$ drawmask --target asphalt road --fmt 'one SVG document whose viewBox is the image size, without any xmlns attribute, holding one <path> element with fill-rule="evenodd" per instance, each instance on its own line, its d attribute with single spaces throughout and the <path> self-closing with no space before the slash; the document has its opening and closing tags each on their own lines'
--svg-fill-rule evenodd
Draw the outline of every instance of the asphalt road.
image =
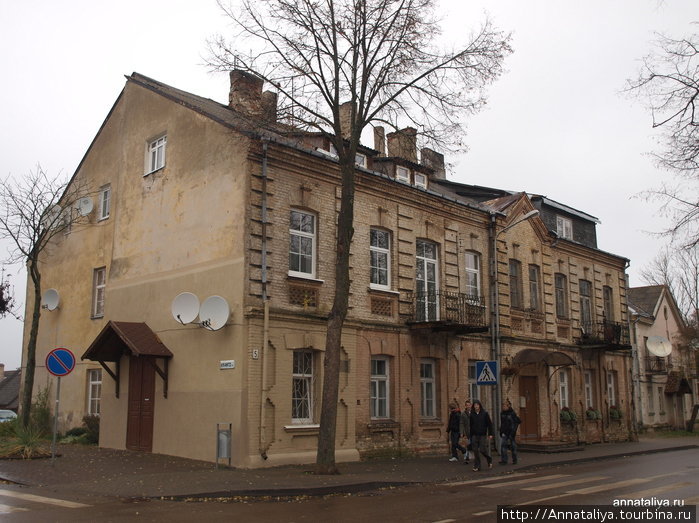
<svg viewBox="0 0 699 523">
<path fill-rule="evenodd" d="M 623 502 L 637 505 L 648 502 L 693 505 L 699 504 L 699 450 L 691 450 L 612 459 L 608 461 L 539 469 L 533 471 L 485 477 L 474 473 L 472 479 L 456 483 L 392 489 L 360 494 L 280 501 L 235 499 L 226 501 L 178 502 L 156 500 L 124 501 L 107 498 L 86 500 L 77 493 L 69 499 L 58 500 L 46 492 L 0 484 L 0 520 L 11 522 L 35 522 L 39 521 L 76 522 L 168 521 L 179 522 L 228 520 L 249 522 L 414 522 L 497 521 L 498 505 L 515 505 L 519 513 L 507 512 L 508 521 L 534 521 L 534 512 L 527 512 L 541 505 L 554 505 L 565 513 L 554 518 L 550 512 L 537 521 L 562 521 L 566 520 L 611 521 L 611 516 L 602 512 L 571 512 L 574 505 L 611 505 Z M 620 520 L 621 516 L 617 510 L 613 520 Z M 675 521 L 689 521 L 676 516 Z M 642 505 L 633 509 L 648 509 Z"/>
</svg>

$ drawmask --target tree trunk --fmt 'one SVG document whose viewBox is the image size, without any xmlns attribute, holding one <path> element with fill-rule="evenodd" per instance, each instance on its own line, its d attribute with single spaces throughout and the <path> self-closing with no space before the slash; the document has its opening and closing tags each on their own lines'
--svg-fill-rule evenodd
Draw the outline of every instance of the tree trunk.
<svg viewBox="0 0 699 523">
<path fill-rule="evenodd" d="M 41 276 L 37 266 L 37 261 L 33 260 L 29 262 L 29 271 L 34 287 L 34 301 L 32 315 L 32 320 L 27 348 L 26 361 L 26 366 L 24 370 L 24 375 L 21 405 L 21 424 L 25 427 L 29 426 L 31 410 L 33 387 L 36 362 L 36 350 L 41 311 Z"/>
<path fill-rule="evenodd" d="M 316 466 L 316 474 L 339 474 L 335 462 L 336 424 L 341 352 L 342 348 L 341 341 L 343 325 L 347 314 L 350 287 L 349 268 L 350 249 L 353 232 L 353 219 L 355 184 L 354 177 L 354 154 L 351 159 L 341 163 L 342 187 L 340 209 L 337 228 L 335 278 L 335 292 L 332 310 L 328 318 L 321 411 Z"/>
</svg>

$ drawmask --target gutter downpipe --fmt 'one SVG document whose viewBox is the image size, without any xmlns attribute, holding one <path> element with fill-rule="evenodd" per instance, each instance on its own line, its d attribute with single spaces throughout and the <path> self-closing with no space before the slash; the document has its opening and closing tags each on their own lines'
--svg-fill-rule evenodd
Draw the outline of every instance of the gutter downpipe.
<svg viewBox="0 0 699 523">
<path fill-rule="evenodd" d="M 498 379 L 493 400 L 494 404 L 491 410 L 495 430 L 495 434 L 499 435 L 499 426 L 500 420 L 498 408 L 501 403 L 501 370 L 500 359 L 501 347 L 499 297 L 499 282 L 498 273 L 496 219 L 496 214 L 491 212 L 489 230 L 491 254 L 490 258 L 491 274 L 491 301 L 492 305 L 491 322 L 491 349 L 493 361 L 497 361 L 498 371 Z M 494 437 L 496 441 L 496 446 L 499 450 L 498 440 Z"/>
<path fill-rule="evenodd" d="M 260 391 L 260 424 L 259 447 L 260 456 L 265 460 L 268 458 L 267 453 L 265 410 L 267 386 L 267 364 L 266 366 L 267 347 L 269 343 L 269 298 L 267 292 L 267 188 L 267 178 L 268 140 L 263 138 L 262 144 L 263 148 L 262 171 L 261 219 L 262 239 L 261 274 L 263 309 L 263 341 L 260 356 L 261 360 L 262 372 Z"/>
</svg>

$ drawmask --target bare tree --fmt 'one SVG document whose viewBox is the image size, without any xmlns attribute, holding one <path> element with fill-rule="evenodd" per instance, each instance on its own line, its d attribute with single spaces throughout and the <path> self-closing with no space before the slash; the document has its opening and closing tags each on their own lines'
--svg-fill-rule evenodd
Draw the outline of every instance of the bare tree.
<svg viewBox="0 0 699 523">
<path fill-rule="evenodd" d="M 664 248 L 650 264 L 641 271 L 641 276 L 643 280 L 652 285 L 666 285 L 673 295 L 687 325 L 697 327 L 699 307 L 699 247 L 680 249 Z"/>
<path fill-rule="evenodd" d="M 2 271 L 2 275 L 0 279 L 0 318 L 4 318 L 7 314 L 14 315 L 15 299 L 13 289 L 8 278 L 7 280 L 5 274 L 5 270 L 3 267 Z"/>
<path fill-rule="evenodd" d="M 662 233 L 673 238 L 680 238 L 685 245 L 697 245 L 699 241 L 699 132 L 699 114 L 697 106 L 699 102 L 699 35 L 693 34 L 686 38 L 676 39 L 659 34 L 653 52 L 644 58 L 642 67 L 637 78 L 628 81 L 627 92 L 642 98 L 653 116 L 653 128 L 662 129 L 659 138 L 660 150 L 652 154 L 658 166 L 674 173 L 676 181 L 663 183 L 660 187 L 642 193 L 647 199 L 661 202 L 661 212 L 672 220 L 672 225 Z"/>
<path fill-rule="evenodd" d="M 0 239 L 10 240 L 12 246 L 7 263 L 24 262 L 33 287 L 33 303 L 29 336 L 26 349 L 26 365 L 24 373 L 24 384 L 21 397 L 21 421 L 24 426 L 29 424 L 36 359 L 37 338 L 41 313 L 41 281 L 40 258 L 44 257 L 48 248 L 58 235 L 66 233 L 81 216 L 74 209 L 75 202 L 86 193 L 75 183 L 69 186 L 49 177 L 38 165 L 37 169 L 24 178 L 14 179 L 9 177 L 0 183 Z"/>
<path fill-rule="evenodd" d="M 485 104 L 484 89 L 501 74 L 504 57 L 510 53 L 509 36 L 496 31 L 488 20 L 458 48 L 443 51 L 434 44 L 441 30 L 434 14 L 435 0 L 243 0 L 238 8 L 219 4 L 238 29 L 231 46 L 222 36 L 212 40 L 210 64 L 221 70 L 236 68 L 255 74 L 276 88 L 279 95 L 279 114 L 288 116 L 296 127 L 323 133 L 336 149 L 341 176 L 341 203 L 337 226 L 335 284 L 333 306 L 328 317 L 321 413 L 316 468 L 317 473 L 338 473 L 335 461 L 335 439 L 342 329 L 347 314 L 350 283 L 349 258 L 353 229 L 356 154 L 362 133 L 370 124 L 382 124 L 395 129 L 410 125 L 416 129 L 424 143 L 450 150 L 461 149 L 465 118 Z M 246 57 L 236 53 L 249 39 L 257 51 Z M 343 117 L 342 105 L 349 114 Z"/>
</svg>

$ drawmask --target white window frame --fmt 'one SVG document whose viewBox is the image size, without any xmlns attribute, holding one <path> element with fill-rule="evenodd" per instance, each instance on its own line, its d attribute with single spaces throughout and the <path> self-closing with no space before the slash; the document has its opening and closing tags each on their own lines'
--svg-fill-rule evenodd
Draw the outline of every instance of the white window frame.
<svg viewBox="0 0 699 523">
<path fill-rule="evenodd" d="M 567 239 L 572 241 L 573 237 L 572 220 L 560 215 L 556 215 L 556 231 L 559 238 Z"/>
<path fill-rule="evenodd" d="M 561 369 L 559 372 L 559 399 L 561 408 L 570 407 L 570 375 L 567 369 Z"/>
<path fill-rule="evenodd" d="M 414 186 L 420 188 L 427 189 L 427 176 L 421 173 L 415 173 L 413 174 L 414 178 Z"/>
<path fill-rule="evenodd" d="M 356 153 L 355 156 L 355 164 L 358 166 L 363 167 L 367 167 L 367 156 L 364 154 L 360 153 Z"/>
<path fill-rule="evenodd" d="M 383 229 L 375 228 L 370 228 L 370 288 L 386 290 L 390 290 L 391 286 L 391 233 Z M 374 262 L 382 259 L 385 260 L 386 283 L 384 284 L 375 281 L 376 271 L 381 271 L 385 269 L 379 266 Z M 382 235 L 386 235 L 387 239 L 387 247 L 383 247 L 379 245 L 374 245 L 375 233 Z"/>
<path fill-rule="evenodd" d="M 102 374 L 102 369 L 88 369 L 88 414 L 98 416 L 100 415 L 101 406 Z"/>
<path fill-rule="evenodd" d="M 418 294 L 422 294 L 422 298 L 419 298 L 416 304 L 417 317 L 422 321 L 439 321 L 440 314 L 439 291 L 439 261 L 438 244 L 428 240 L 417 239 L 416 244 L 416 290 Z M 434 278 L 430 280 L 430 273 L 431 269 L 434 274 Z M 421 271 L 423 275 L 423 279 L 417 278 Z M 433 255 L 427 251 L 433 251 Z"/>
<path fill-rule="evenodd" d="M 106 267 L 101 267 L 93 269 L 93 285 L 92 318 L 102 318 L 104 314 L 106 280 Z"/>
<path fill-rule="evenodd" d="M 291 208 L 289 216 L 289 268 L 288 275 L 303 278 L 316 278 L 317 248 L 317 219 L 315 214 L 309 212 Z M 292 268 L 291 257 L 295 256 L 307 258 L 307 256 L 301 252 L 292 252 L 292 243 L 294 237 L 299 238 L 299 242 L 310 239 L 311 243 L 311 253 L 310 260 L 311 268 L 310 272 L 299 271 Z M 312 231 L 310 232 L 299 229 L 292 228 L 293 218 L 294 213 L 312 218 L 311 219 Z"/>
<path fill-rule="evenodd" d="M 390 371 L 389 358 L 384 356 L 373 356 L 371 359 L 370 397 L 370 415 L 371 419 L 388 419 L 390 416 Z"/>
<path fill-rule="evenodd" d="M 584 370 L 584 391 L 585 397 L 586 409 L 594 408 L 594 378 L 592 370 Z"/>
<path fill-rule="evenodd" d="M 420 412 L 420 416 L 424 418 L 436 418 L 436 365 L 434 360 L 430 359 L 422 359 L 420 362 L 420 389 L 421 395 Z"/>
<path fill-rule="evenodd" d="M 607 371 L 607 391 L 608 401 L 610 406 L 618 406 L 617 401 L 617 389 L 618 383 L 616 371 Z"/>
<path fill-rule="evenodd" d="M 145 174 L 147 175 L 165 167 L 166 161 L 167 135 L 164 134 L 156 138 L 148 141 L 146 153 L 146 164 L 147 168 Z"/>
<path fill-rule="evenodd" d="M 410 171 L 408 168 L 401 166 L 396 166 L 396 180 L 405 183 L 410 183 Z"/>
<path fill-rule="evenodd" d="M 474 297 L 481 298 L 481 276 L 480 272 L 481 266 L 481 254 L 475 251 L 465 251 L 465 260 L 466 286 L 465 290 L 467 295 L 470 297 Z"/>
<path fill-rule="evenodd" d="M 103 220 L 108 219 L 110 215 L 111 201 L 111 184 L 103 185 L 99 190 L 99 205 L 98 220 Z"/>
<path fill-rule="evenodd" d="M 314 369 L 315 361 L 314 352 L 309 349 L 304 349 L 300 350 L 294 350 L 292 356 L 292 389 L 291 394 L 292 404 L 291 415 L 293 424 L 313 424 L 314 402 Z M 310 364 L 308 368 L 302 369 L 297 368 L 299 363 L 305 363 L 305 361 L 297 362 L 298 358 L 306 359 L 307 356 L 310 360 Z M 298 416 L 299 410 L 305 411 L 308 416 Z M 305 404 L 305 406 L 296 406 L 299 405 Z M 300 394 L 296 393 L 300 390 Z"/>
</svg>

